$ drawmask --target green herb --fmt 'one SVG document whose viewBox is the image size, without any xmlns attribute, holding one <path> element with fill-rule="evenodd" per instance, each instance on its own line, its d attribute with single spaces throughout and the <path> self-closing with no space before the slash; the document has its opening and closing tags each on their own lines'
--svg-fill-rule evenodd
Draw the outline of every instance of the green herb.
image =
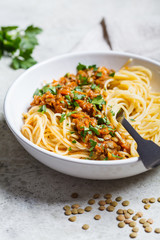
<svg viewBox="0 0 160 240">
<path fill-rule="evenodd" d="M 114 115 L 115 117 L 115 112 L 112 110 L 110 110 L 110 111 L 113 117 Z"/>
<path fill-rule="evenodd" d="M 92 83 L 91 88 L 93 91 L 97 86 L 97 85 Z"/>
<path fill-rule="evenodd" d="M 110 77 L 114 77 L 115 73 L 116 72 L 113 72 L 109 74 Z"/>
<path fill-rule="evenodd" d="M 49 90 L 53 95 L 56 95 L 57 94 L 56 87 L 57 86 L 51 86 L 50 85 Z"/>
<path fill-rule="evenodd" d="M 97 97 L 93 98 L 92 103 L 93 104 L 99 105 L 106 104 L 105 100 L 103 99 L 102 95 L 98 95 Z"/>
<path fill-rule="evenodd" d="M 97 135 L 99 136 L 100 134 L 97 128 L 95 127 L 93 127 L 90 123 L 89 129 Z"/>
<path fill-rule="evenodd" d="M 99 124 L 104 124 L 109 125 L 110 123 L 109 119 L 105 116 L 105 117 L 102 118 L 101 115 L 97 115 L 94 117 L 98 117 L 98 124 L 101 125 Z"/>
<path fill-rule="evenodd" d="M 43 91 L 41 89 L 37 88 L 34 93 L 33 96 L 34 98 L 35 95 L 40 96 L 44 95 L 43 94 Z"/>
<path fill-rule="evenodd" d="M 84 129 L 84 131 L 81 131 L 80 134 L 82 137 L 84 143 L 85 139 L 85 138 L 89 130 L 89 128 L 85 127 L 80 127 Z"/>
<path fill-rule="evenodd" d="M 73 139 L 72 143 L 76 143 L 78 141 L 74 140 Z"/>
<path fill-rule="evenodd" d="M 38 45 L 37 37 L 36 35 L 42 32 L 42 29 L 32 25 L 23 30 L 18 29 L 18 26 L 14 26 L 2 27 L 0 29 L 0 58 L 3 56 L 7 55 L 12 58 L 11 68 L 17 69 L 21 68 L 26 69 L 30 67 L 36 63 L 32 56 L 33 51 L 36 45 Z"/>
<path fill-rule="evenodd" d="M 103 142 L 105 140 L 102 138 L 98 138 L 99 141 Z"/>
<path fill-rule="evenodd" d="M 79 87 L 81 86 L 77 86 L 77 88 L 76 86 L 74 90 L 82 92 L 81 91 L 83 90 Z"/>
<path fill-rule="evenodd" d="M 98 72 L 96 76 L 99 77 L 103 76 L 102 75 L 102 72 Z"/>
<path fill-rule="evenodd" d="M 74 99 L 73 101 L 73 106 L 75 107 L 79 107 L 79 105 Z"/>
<path fill-rule="evenodd" d="M 95 65 L 92 65 L 88 66 L 88 68 L 89 69 L 93 68 L 93 71 L 97 71 L 98 69 L 99 68 Z"/>
<path fill-rule="evenodd" d="M 87 102 L 92 103 L 92 101 L 89 96 L 87 99 Z"/>
<path fill-rule="evenodd" d="M 67 117 L 71 116 L 73 114 L 78 112 L 76 111 L 72 111 L 71 113 L 70 111 L 67 115 Z"/>
<path fill-rule="evenodd" d="M 97 142 L 93 141 L 95 140 L 90 139 L 90 143 L 91 147 L 89 150 L 90 151 L 92 151 L 95 147 L 97 144 Z"/>
<path fill-rule="evenodd" d="M 70 131 L 71 135 L 72 134 L 76 133 L 74 131 Z"/>
<path fill-rule="evenodd" d="M 47 84 L 40 90 L 44 93 L 43 94 L 49 91 L 50 92 L 54 95 L 58 94 L 57 93 L 56 90 L 56 86 L 51 86 L 48 84 Z"/>
<path fill-rule="evenodd" d="M 89 157 L 92 157 L 93 155 L 93 151 L 91 151 L 89 155 Z"/>
<path fill-rule="evenodd" d="M 117 155 L 112 154 L 113 157 L 120 159 L 121 159 L 123 158 Z"/>
<path fill-rule="evenodd" d="M 78 72 L 80 70 L 84 70 L 88 68 L 84 65 L 80 63 L 79 63 L 77 67 Z"/>
<path fill-rule="evenodd" d="M 135 121 L 135 119 L 130 119 L 130 121 Z"/>
<path fill-rule="evenodd" d="M 69 77 L 69 75 L 71 74 L 67 73 L 63 76 L 65 77 Z"/>
<path fill-rule="evenodd" d="M 66 116 L 66 114 L 64 113 L 61 114 L 60 123 L 61 123 L 65 120 Z"/>
<path fill-rule="evenodd" d="M 65 97 L 66 99 L 71 100 L 71 99 L 70 95 L 65 95 Z"/>
<path fill-rule="evenodd" d="M 109 133 L 113 138 L 115 135 L 115 133 L 113 132 L 109 132 Z"/>
<path fill-rule="evenodd" d="M 91 84 L 87 82 L 89 81 L 88 80 L 87 77 L 83 77 L 80 73 L 79 77 L 80 81 L 80 86 L 85 85 Z"/>
<path fill-rule="evenodd" d="M 74 93 L 74 100 L 78 100 L 85 99 L 83 98 L 87 96 L 83 94 Z"/>
<path fill-rule="evenodd" d="M 72 151 L 72 148 L 70 147 L 67 149 L 70 151 Z"/>
<path fill-rule="evenodd" d="M 42 105 L 42 107 L 41 105 L 38 111 L 39 112 L 43 113 L 46 112 L 46 105 Z"/>
<path fill-rule="evenodd" d="M 108 160 L 108 157 L 105 157 L 104 160 Z"/>
<path fill-rule="evenodd" d="M 63 101 L 59 101 L 63 104 L 65 102 Z"/>
</svg>

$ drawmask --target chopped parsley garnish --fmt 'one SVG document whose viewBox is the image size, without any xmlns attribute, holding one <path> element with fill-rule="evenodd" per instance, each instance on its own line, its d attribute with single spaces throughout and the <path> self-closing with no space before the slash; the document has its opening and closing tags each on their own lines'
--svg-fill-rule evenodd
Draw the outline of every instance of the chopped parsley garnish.
<svg viewBox="0 0 160 240">
<path fill-rule="evenodd" d="M 84 65 L 80 63 L 79 63 L 77 67 L 78 72 L 79 70 L 83 70 L 87 69 L 86 65 Z"/>
<path fill-rule="evenodd" d="M 120 159 L 124 158 L 117 155 L 112 154 L 113 157 Z"/>
<path fill-rule="evenodd" d="M 41 89 L 37 88 L 34 93 L 33 96 L 34 98 L 35 95 L 40 96 L 44 95 L 43 94 L 43 91 Z"/>
<path fill-rule="evenodd" d="M 89 157 L 92 157 L 93 155 L 93 151 L 91 151 L 89 155 Z"/>
<path fill-rule="evenodd" d="M 57 86 L 50 86 L 48 90 L 54 95 L 56 95 L 57 94 L 56 87 Z"/>
<path fill-rule="evenodd" d="M 113 138 L 115 135 L 115 133 L 110 131 L 109 133 Z"/>
<path fill-rule="evenodd" d="M 104 124 L 109 125 L 110 123 L 109 119 L 105 116 L 105 117 L 102 118 L 101 115 L 97 115 L 94 117 L 98 117 L 98 124 L 101 125 L 99 124 Z"/>
<path fill-rule="evenodd" d="M 105 100 L 103 99 L 102 95 L 98 95 L 97 97 L 93 98 L 92 103 L 93 104 L 100 105 L 101 107 L 102 104 L 106 104 Z"/>
<path fill-rule="evenodd" d="M 46 105 L 42 105 L 42 107 L 41 105 L 38 111 L 39 112 L 43 113 L 46 112 Z"/>
<path fill-rule="evenodd" d="M 99 77 L 103 76 L 102 75 L 102 72 L 98 72 L 96 76 Z"/>
<path fill-rule="evenodd" d="M 60 123 L 61 123 L 65 120 L 66 116 L 65 112 L 64 114 L 63 112 L 61 115 L 60 121 L 59 119 Z"/>
<path fill-rule="evenodd" d="M 92 151 L 95 147 L 97 144 L 97 142 L 93 141 L 95 140 L 90 139 L 90 143 L 91 147 L 89 150 L 90 151 Z"/>
<path fill-rule="evenodd" d="M 130 121 L 135 121 L 135 119 L 130 119 Z"/>
<path fill-rule="evenodd" d="M 71 100 L 71 99 L 70 95 L 65 95 L 65 97 L 66 99 Z"/>
<path fill-rule="evenodd" d="M 90 123 L 89 128 L 89 129 L 97 135 L 99 136 L 100 134 L 97 128 L 92 126 Z"/>
<path fill-rule="evenodd" d="M 98 138 L 99 141 L 103 142 L 105 140 L 102 138 Z"/>
<path fill-rule="evenodd" d="M 74 100 L 80 100 L 85 98 L 86 96 L 87 95 L 76 93 L 74 93 Z"/>
<path fill-rule="evenodd" d="M 83 89 L 79 86 L 77 86 L 77 88 L 76 86 L 74 90 L 79 91 L 81 92 L 82 90 Z"/>
<path fill-rule="evenodd" d="M 104 160 L 108 160 L 108 157 L 105 157 Z"/>
<path fill-rule="evenodd" d="M 76 143 L 78 141 L 74 140 L 73 139 L 72 143 Z"/>
<path fill-rule="evenodd" d="M 65 77 L 69 77 L 69 75 L 71 74 L 67 73 L 63 76 Z"/>
<path fill-rule="evenodd" d="M 110 111 L 113 117 L 114 115 L 115 117 L 115 112 L 111 109 Z"/>
<path fill-rule="evenodd" d="M 63 101 L 59 101 L 63 104 L 65 102 Z"/>
<path fill-rule="evenodd" d="M 87 77 L 83 77 L 80 73 L 79 78 L 80 82 L 80 86 L 85 85 L 91 84 L 88 82 L 88 81 Z"/>
<path fill-rule="evenodd" d="M 67 115 L 67 117 L 71 116 L 73 114 L 78 112 L 76 111 L 72 111 L 71 113 L 70 111 Z"/>
<path fill-rule="evenodd" d="M 116 72 L 113 72 L 109 74 L 110 77 L 114 77 L 115 73 Z"/>
<path fill-rule="evenodd" d="M 97 86 L 97 85 L 92 83 L 91 88 L 93 91 Z"/>
<path fill-rule="evenodd" d="M 89 69 L 93 68 L 93 71 L 97 71 L 98 69 L 99 68 L 95 65 L 92 65 L 88 66 L 88 68 Z"/>
<path fill-rule="evenodd" d="M 74 131 L 70 131 L 71 135 L 72 134 L 76 133 Z"/>
<path fill-rule="evenodd" d="M 75 107 L 79 107 L 79 105 L 74 99 L 73 101 L 73 106 Z"/>
<path fill-rule="evenodd" d="M 72 148 L 70 147 L 67 149 L 70 151 L 72 151 Z"/>
</svg>

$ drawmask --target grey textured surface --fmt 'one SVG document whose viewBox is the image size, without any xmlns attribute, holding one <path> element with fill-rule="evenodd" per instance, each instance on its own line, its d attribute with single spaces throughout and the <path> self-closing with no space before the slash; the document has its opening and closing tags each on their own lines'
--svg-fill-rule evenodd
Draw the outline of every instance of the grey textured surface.
<svg viewBox="0 0 160 240">
<path fill-rule="evenodd" d="M 10 60 L 6 57 L 0 61 L 0 131 L 1 135 L 0 144 L 0 239 L 5 240 L 28 240 L 77 239 L 120 239 L 127 240 L 131 231 L 127 225 L 124 229 L 118 229 L 115 217 L 116 213 L 109 213 L 105 211 L 101 213 L 102 217 L 101 221 L 96 221 L 92 218 L 98 211 L 98 205 L 94 205 L 94 211 L 78 216 L 78 220 L 73 223 L 69 222 L 64 214 L 62 207 L 66 204 L 71 204 L 78 201 L 83 208 L 95 192 L 99 192 L 101 196 L 107 192 L 113 193 L 113 197 L 120 195 L 125 199 L 129 199 L 131 203 L 130 207 L 136 210 L 142 210 L 146 218 L 150 216 L 155 220 L 153 228 L 160 226 L 160 203 L 154 203 L 148 211 L 143 210 L 142 198 L 155 196 L 160 197 L 160 168 L 151 171 L 141 175 L 126 179 L 110 181 L 95 181 L 79 179 L 64 175 L 48 168 L 41 164 L 30 156 L 22 148 L 8 129 L 4 120 L 2 111 L 3 99 L 8 88 L 11 84 L 24 70 L 13 71 L 9 66 Z M 33 0 L 24 1 L 20 0 L 0 0 L 0 25 L 10 25 L 17 24 L 23 27 L 33 23 L 43 28 L 44 32 L 39 36 L 40 44 L 36 49 L 34 54 L 37 60 L 41 61 L 52 56 L 70 51 L 90 29 L 94 27 L 101 19 L 104 15 L 112 16 L 121 10 L 122 14 L 134 11 L 135 17 L 140 17 L 142 13 L 154 15 L 158 13 L 157 5 L 158 1 L 133 1 L 124 1 L 88 0 L 84 1 L 70 0 L 49 1 Z M 138 239 L 154 240 L 159 239 L 159 236 L 153 233 L 147 234 L 141 227 Z M 71 192 L 78 192 L 80 196 L 76 201 L 70 198 Z M 90 227 L 89 231 L 84 231 L 80 228 L 84 223 L 88 223 Z"/>
</svg>

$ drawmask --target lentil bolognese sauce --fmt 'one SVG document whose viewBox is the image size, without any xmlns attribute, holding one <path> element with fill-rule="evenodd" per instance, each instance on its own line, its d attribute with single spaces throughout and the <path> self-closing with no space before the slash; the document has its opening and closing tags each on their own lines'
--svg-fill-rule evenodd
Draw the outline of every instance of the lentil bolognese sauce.
<svg viewBox="0 0 160 240">
<path fill-rule="evenodd" d="M 22 127 L 22 134 L 31 141 L 37 145 L 43 148 L 65 156 L 66 155 L 76 158 L 99 160 L 112 160 L 128 158 L 133 155 L 131 152 L 131 139 L 121 131 L 119 131 L 120 127 L 118 123 L 115 124 L 115 116 L 118 110 L 114 111 L 114 104 L 109 106 L 110 100 L 110 95 L 115 87 L 115 84 L 120 84 L 115 78 L 115 71 L 108 69 L 105 67 L 97 67 L 96 65 L 88 66 L 79 63 L 77 67 L 77 73 L 76 75 L 69 73 L 62 77 L 61 77 L 59 81 L 53 80 L 53 82 L 44 86 L 40 89 L 36 89 L 31 107 L 27 113 L 23 114 L 24 120 L 24 124 Z M 135 111 L 133 107 L 132 111 Z"/>
</svg>

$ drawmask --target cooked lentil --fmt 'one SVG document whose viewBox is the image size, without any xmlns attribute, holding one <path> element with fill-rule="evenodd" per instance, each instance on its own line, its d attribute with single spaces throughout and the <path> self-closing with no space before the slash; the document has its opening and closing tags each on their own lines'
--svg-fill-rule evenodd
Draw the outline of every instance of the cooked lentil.
<svg viewBox="0 0 160 240">
<path fill-rule="evenodd" d="M 107 199 L 105 200 L 106 204 L 110 204 L 112 201 L 112 199 Z"/>
<path fill-rule="evenodd" d="M 150 224 L 147 222 L 146 221 L 143 225 L 144 228 L 149 227 L 150 227 Z"/>
<path fill-rule="evenodd" d="M 78 210 L 75 208 L 71 210 L 71 213 L 74 214 L 78 214 Z"/>
<path fill-rule="evenodd" d="M 142 212 L 138 212 L 137 211 L 136 216 L 138 216 L 138 218 L 139 218 L 143 217 L 143 213 Z"/>
<path fill-rule="evenodd" d="M 150 224 L 153 224 L 153 219 L 150 218 L 146 221 Z"/>
<path fill-rule="evenodd" d="M 70 210 L 72 208 L 68 205 L 66 205 L 62 208 L 65 210 Z"/>
<path fill-rule="evenodd" d="M 72 206 L 73 210 L 75 208 L 77 209 L 81 206 L 79 204 L 73 204 Z"/>
<path fill-rule="evenodd" d="M 65 213 L 65 215 L 71 215 L 71 210 L 66 210 Z"/>
<path fill-rule="evenodd" d="M 145 198 L 141 201 L 146 204 L 149 202 L 149 199 L 147 198 Z"/>
<path fill-rule="evenodd" d="M 141 218 L 139 221 L 139 223 L 143 224 L 147 221 L 146 220 L 145 218 Z"/>
<path fill-rule="evenodd" d="M 115 201 L 113 201 L 110 203 L 110 205 L 115 207 L 119 204 Z"/>
<path fill-rule="evenodd" d="M 131 224 L 129 223 L 133 221 L 129 219 L 125 219 L 124 222 L 127 224 Z"/>
<path fill-rule="evenodd" d="M 139 216 L 135 215 L 131 218 L 135 221 L 139 218 L 137 217 Z"/>
<path fill-rule="evenodd" d="M 124 216 L 127 220 L 128 219 L 132 216 L 128 213 L 125 213 Z"/>
<path fill-rule="evenodd" d="M 127 211 L 130 215 L 134 214 L 134 211 L 132 209 L 128 209 Z"/>
<path fill-rule="evenodd" d="M 160 197 L 156 200 L 159 202 L 160 202 Z"/>
<path fill-rule="evenodd" d="M 117 212 L 117 214 L 123 214 L 123 209 L 118 209 Z"/>
</svg>

